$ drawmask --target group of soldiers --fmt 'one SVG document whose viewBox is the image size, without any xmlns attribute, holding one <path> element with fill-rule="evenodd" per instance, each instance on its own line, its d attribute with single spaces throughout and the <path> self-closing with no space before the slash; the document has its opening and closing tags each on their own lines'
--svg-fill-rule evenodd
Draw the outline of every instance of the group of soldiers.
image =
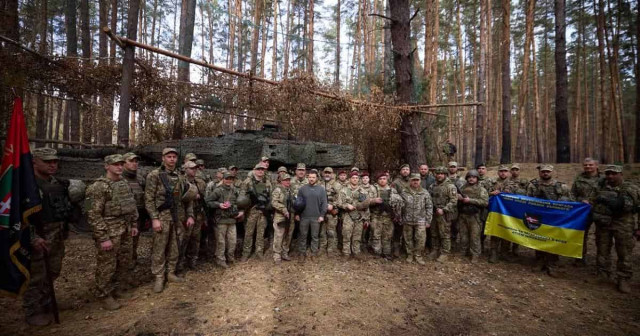
<svg viewBox="0 0 640 336">
<path fill-rule="evenodd" d="M 97 295 L 109 311 L 120 308 L 117 298 L 127 298 L 126 288 L 132 279 L 128 274 L 136 265 L 139 233 L 149 221 L 153 234 L 151 253 L 151 272 L 155 277 L 153 292 L 162 293 L 166 282 L 183 283 L 186 269 L 196 267 L 200 254 L 211 256 L 218 267 L 227 268 L 236 261 L 237 225 L 245 228 L 240 262 L 250 258 L 263 259 L 269 247 L 275 264 L 291 260 L 293 233 L 298 232 L 298 257 L 303 262 L 321 255 L 360 259 L 365 250 L 388 260 L 400 257 L 401 244 L 406 254 L 406 262 L 425 265 L 424 251 L 430 251 L 426 258 L 440 262 L 447 262 L 454 244 L 473 263 L 477 263 L 484 249 L 484 226 L 488 213 L 489 197 L 504 192 L 552 200 L 588 202 L 593 206 L 585 241 L 592 221 L 596 225 L 597 259 L 596 263 L 599 276 L 611 279 L 611 251 L 614 240 L 618 259 L 616 270 L 619 291 L 628 293 L 632 269 L 630 260 L 637 223 L 635 212 L 640 200 L 640 189 L 623 179 L 621 166 L 609 165 L 601 174 L 596 160 L 588 158 L 584 162 L 584 171 L 577 176 L 571 188 L 553 178 L 553 165 L 545 164 L 538 166 L 539 177 L 530 181 L 521 177 L 519 164 L 499 165 L 497 178 L 488 178 L 486 165 L 481 164 L 463 175 L 455 161 L 431 170 L 425 163 L 413 174 L 408 164 L 401 165 L 397 177 L 392 180 L 389 172 L 381 172 L 373 176 L 356 168 L 334 171 L 330 166 L 318 171 L 299 163 L 291 176 L 285 167 L 278 168 L 276 176 L 269 176 L 269 158 L 263 157 L 241 182 L 237 167 L 219 168 L 214 178 L 205 173 L 204 162 L 191 153 L 186 154 L 180 165 L 178 150 L 166 147 L 162 153 L 162 165 L 143 178 L 138 171 L 138 157 L 135 153 L 115 154 L 104 158 L 105 175 L 88 187 L 84 204 L 97 249 L 97 261 L 95 277 Z M 55 149 L 40 148 L 33 151 L 35 174 L 43 201 L 44 237 L 35 235 L 31 282 L 23 299 L 28 324 L 45 326 L 51 322 L 51 294 L 46 283 L 59 276 L 64 252 L 64 228 L 70 208 L 66 182 L 54 178 L 59 164 Z M 488 261 L 492 263 L 517 257 L 519 245 L 491 236 Z M 536 251 L 535 269 L 556 277 L 558 256 Z M 274 230 L 266 249 L 264 236 L 269 224 Z M 49 276 L 45 276 L 43 259 L 46 254 L 49 262 Z M 582 262 L 586 260 L 586 240 Z"/>
</svg>

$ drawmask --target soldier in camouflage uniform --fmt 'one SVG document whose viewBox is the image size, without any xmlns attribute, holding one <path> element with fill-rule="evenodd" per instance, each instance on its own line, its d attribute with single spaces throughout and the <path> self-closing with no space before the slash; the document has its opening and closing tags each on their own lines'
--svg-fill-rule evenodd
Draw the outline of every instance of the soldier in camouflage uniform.
<svg viewBox="0 0 640 336">
<path fill-rule="evenodd" d="M 498 167 L 498 177 L 494 179 L 487 179 L 488 183 L 484 184 L 489 187 L 489 196 L 495 196 L 503 192 L 506 193 L 513 193 L 512 187 L 514 186 L 509 178 L 509 174 L 510 168 L 506 165 L 503 164 Z M 492 235 L 490 245 L 489 263 L 497 263 L 498 261 L 499 254 L 505 257 L 508 256 L 510 248 L 510 242 L 501 238 Z"/>
<path fill-rule="evenodd" d="M 338 176 L 337 181 L 340 185 L 340 187 L 344 187 L 348 186 L 349 182 L 348 175 L 346 171 L 347 170 L 342 169 L 338 171 Z"/>
<path fill-rule="evenodd" d="M 421 187 L 426 190 L 429 190 L 430 186 L 435 183 L 435 178 L 429 171 L 429 167 L 427 164 L 423 164 L 419 166 L 419 171 L 421 178 Z"/>
<path fill-rule="evenodd" d="M 355 258 L 361 259 L 360 251 L 361 252 L 360 242 L 364 223 L 364 218 L 367 218 L 369 214 L 369 203 L 368 194 L 362 190 L 359 185 L 359 176 L 357 172 L 350 173 L 349 184 L 345 187 L 341 188 L 339 192 L 337 204 L 340 209 L 344 211 L 343 218 L 342 236 L 343 256 L 348 258 L 352 253 Z"/>
<path fill-rule="evenodd" d="M 588 201 L 591 195 L 597 187 L 597 183 L 603 178 L 598 170 L 598 161 L 591 158 L 586 158 L 583 162 L 583 172 L 577 175 L 574 180 L 571 189 L 571 193 L 574 199 L 579 202 Z M 593 220 L 593 213 L 590 213 L 584 233 L 583 250 L 583 256 L 581 260 L 576 260 L 576 265 L 586 265 L 587 261 L 588 243 L 588 239 Z"/>
<path fill-rule="evenodd" d="M 480 221 L 480 214 L 482 209 L 487 207 L 489 196 L 485 189 L 478 184 L 478 171 L 472 170 L 466 174 L 466 184 L 461 188 L 461 192 L 458 196 L 459 212 L 459 219 L 461 242 L 461 250 L 465 253 L 471 256 L 471 263 L 476 263 L 481 253 L 481 246 L 480 241 L 482 225 Z"/>
<path fill-rule="evenodd" d="M 277 171 L 277 176 L 278 174 L 277 181 L 279 184 L 281 180 L 282 182 L 282 176 L 286 174 L 288 175 L 288 171 L 287 171 L 286 167 L 282 166 L 280 166 Z"/>
<path fill-rule="evenodd" d="M 271 196 L 271 203 L 275 212 L 273 220 L 274 236 L 273 244 L 274 262 L 279 263 L 283 260 L 289 261 L 290 259 L 288 255 L 289 251 L 291 238 L 294 227 L 291 225 L 293 221 L 290 218 L 294 216 L 293 205 L 293 196 L 291 188 L 291 176 L 285 172 L 280 178 L 280 184 L 275 187 Z M 286 235 L 288 238 L 288 243 L 285 237 Z"/>
<path fill-rule="evenodd" d="M 184 255 L 181 255 L 181 264 L 186 262 L 186 266 L 193 270 L 196 266 L 199 253 L 202 226 L 206 224 L 204 201 L 206 193 L 206 183 L 202 178 L 197 176 L 197 165 L 189 160 L 183 166 L 187 180 L 190 184 L 191 188 L 195 188 L 196 192 L 193 202 L 193 209 L 195 217 L 195 221 L 194 225 L 185 229 L 184 238 Z M 179 268 L 183 269 L 184 264 Z"/>
<path fill-rule="evenodd" d="M 482 187 L 488 192 L 489 192 L 491 180 L 486 176 L 487 170 L 486 164 L 482 163 L 476 165 L 476 169 L 479 175 L 478 180 L 478 184 Z M 481 236 L 481 252 L 484 251 L 484 247 L 486 235 L 484 234 L 486 222 L 488 215 L 488 208 L 483 208 L 480 214 L 480 217 L 482 225 Z"/>
<path fill-rule="evenodd" d="M 211 176 L 205 173 L 205 164 L 204 160 L 198 158 L 195 162 L 197 166 L 196 178 L 197 177 L 198 177 L 204 181 L 206 186 L 206 183 L 208 183 L 212 180 Z"/>
<path fill-rule="evenodd" d="M 97 252 L 97 261 L 95 278 L 98 295 L 103 301 L 106 310 L 116 310 L 120 308 L 120 304 L 115 301 L 113 294 L 121 296 L 119 281 L 125 282 L 125 276 L 132 262 L 132 255 L 131 237 L 138 234 L 137 224 L 138 214 L 136 204 L 133 193 L 127 181 L 122 179 L 124 159 L 119 153 L 105 157 L 105 164 L 106 176 L 100 178 L 87 189 L 85 202 L 89 221 L 93 229 L 93 237 L 96 242 Z"/>
<path fill-rule="evenodd" d="M 250 198 L 251 205 L 248 211 L 243 244 L 243 252 L 241 261 L 247 261 L 253 247 L 255 233 L 255 256 L 259 259 L 263 259 L 264 241 L 264 235 L 267 223 L 265 212 L 270 208 L 270 199 L 272 187 L 270 180 L 265 175 L 267 167 L 263 162 L 259 162 L 254 168 L 252 176 L 247 177 L 241 186 L 240 194 Z"/>
<path fill-rule="evenodd" d="M 364 219 L 364 225 L 361 240 L 361 246 L 365 251 L 369 245 L 370 247 L 371 242 L 366 239 L 373 239 L 374 233 L 374 229 L 371 225 L 371 210 L 367 215 Z M 372 199 L 376 197 L 377 192 L 374 186 L 370 182 L 370 176 L 368 172 L 365 171 L 361 173 L 360 181 L 361 181 L 360 185 L 362 190 L 367 194 L 368 198 Z M 373 204 L 371 202 L 371 207 Z"/>
<path fill-rule="evenodd" d="M 420 185 L 421 178 L 419 174 L 410 174 L 410 186 L 402 191 L 401 196 L 403 200 L 403 234 L 407 256 L 406 262 L 411 263 L 415 260 L 419 265 L 424 265 L 425 263 L 422 257 L 422 253 L 425 247 L 426 233 L 426 229 L 432 221 L 433 211 L 433 204 L 429 192 L 422 188 Z"/>
<path fill-rule="evenodd" d="M 380 255 L 386 259 L 391 261 L 392 255 L 392 241 L 394 225 L 393 221 L 395 213 L 401 213 L 401 208 L 403 204 L 402 200 L 396 190 L 388 185 L 388 176 L 382 172 L 376 176 L 377 184 L 374 185 L 375 189 L 375 193 L 372 199 L 372 205 L 370 209 L 371 213 L 371 224 L 373 233 L 372 242 L 372 247 L 375 254 Z"/>
<path fill-rule="evenodd" d="M 239 210 L 237 202 L 238 192 L 234 185 L 235 176 L 231 172 L 226 172 L 223 176 L 222 184 L 218 185 L 213 191 L 207 193 L 205 198 L 207 206 L 213 209 L 213 213 L 215 226 L 216 246 L 215 256 L 217 265 L 223 268 L 228 268 L 227 262 L 232 263 L 235 261 L 236 235 L 236 222 L 244 216 L 244 212 Z"/>
<path fill-rule="evenodd" d="M 178 277 L 175 273 L 179 256 L 178 240 L 182 231 L 183 223 L 188 227 L 193 226 L 194 222 L 193 202 L 182 202 L 182 192 L 189 186 L 184 176 L 179 174 L 176 166 L 178 153 L 174 148 L 164 148 L 162 154 L 162 166 L 154 170 L 147 175 L 145 186 L 145 207 L 152 221 L 152 227 L 154 231 L 152 250 L 152 260 L 151 271 L 155 278 L 153 290 L 159 294 L 164 288 L 165 273 L 169 282 L 184 282 L 184 278 Z"/>
<path fill-rule="evenodd" d="M 28 286 L 23 297 L 23 304 L 27 323 L 31 325 L 40 326 L 48 325 L 53 320 L 49 310 L 52 298 L 48 281 L 55 281 L 60 274 L 65 250 L 64 241 L 68 230 L 67 225 L 71 211 L 71 204 L 69 200 L 69 182 L 54 177 L 58 170 L 58 157 L 55 149 L 47 148 L 32 149 L 34 173 L 42 202 L 42 232 L 36 231 L 31 240 L 33 251 L 31 258 L 30 278 Z M 44 258 L 48 256 L 49 266 L 49 278 L 46 273 Z"/>
<path fill-rule="evenodd" d="M 338 192 L 342 186 L 334 179 L 332 167 L 326 167 L 323 171 L 324 179 L 318 182 L 318 184 L 324 187 L 327 194 L 327 211 L 325 215 L 325 219 L 321 224 L 319 243 L 320 250 L 323 251 L 326 249 L 328 255 L 333 255 L 338 253 L 337 246 L 337 228 L 339 211 L 337 205 Z"/>
<path fill-rule="evenodd" d="M 295 173 L 295 177 L 291 179 L 291 186 L 293 193 L 294 197 L 297 196 L 298 191 L 302 186 L 307 184 L 309 183 L 307 178 L 306 177 L 306 165 L 303 163 L 298 163 L 297 166 Z"/>
<path fill-rule="evenodd" d="M 572 200 L 570 191 L 567 185 L 552 178 L 553 166 L 548 164 L 539 165 L 539 178 L 532 180 L 528 187 L 527 196 L 556 201 L 570 201 Z M 556 270 L 557 266 L 556 266 L 559 259 L 558 255 L 540 251 L 536 251 L 536 258 L 538 262 L 534 268 L 534 270 L 539 270 L 546 271 L 549 276 L 553 277 L 557 276 Z"/>
<path fill-rule="evenodd" d="M 409 164 L 404 164 L 400 166 L 400 175 L 395 178 L 391 184 L 391 187 L 395 189 L 400 196 L 405 190 L 409 188 L 410 180 L 409 180 L 411 171 Z M 400 257 L 403 233 L 403 229 L 401 225 L 394 225 L 393 238 L 392 242 L 393 256 L 397 258 Z"/>
<path fill-rule="evenodd" d="M 510 168 L 510 175 L 509 179 L 510 187 L 510 192 L 515 194 L 522 195 L 527 195 L 527 189 L 529 184 L 529 180 L 520 176 L 520 167 L 518 163 L 513 163 Z M 511 254 L 510 255 L 514 258 L 518 257 L 519 245 L 512 242 L 509 245 L 511 246 L 510 250 Z"/>
<path fill-rule="evenodd" d="M 138 213 L 137 228 L 139 233 L 143 229 L 148 216 L 145 208 L 144 197 L 144 190 L 145 180 L 141 175 L 137 173 L 138 167 L 138 157 L 135 153 L 129 152 L 122 156 L 125 161 L 123 168 L 122 177 L 129 185 L 133 193 Z M 139 235 L 134 235 L 132 241 L 132 258 L 134 262 L 130 265 L 134 266 L 138 256 L 137 250 L 138 250 Z"/>
<path fill-rule="evenodd" d="M 463 188 L 461 187 L 467 183 L 467 181 L 463 177 L 460 172 L 457 162 L 453 161 L 452 161 L 448 163 L 448 177 L 451 182 L 458 188 Z"/>
<path fill-rule="evenodd" d="M 430 192 L 432 197 L 433 204 L 432 239 L 432 250 L 429 257 L 434 260 L 437 257 L 437 262 L 446 262 L 451 251 L 451 219 L 457 212 L 457 191 L 455 185 L 447 179 L 448 170 L 442 166 L 435 169 L 436 184 L 432 185 Z"/>
<path fill-rule="evenodd" d="M 624 181 L 622 170 L 622 166 L 610 165 L 605 168 L 605 180 L 600 180 L 592 191 L 589 201 L 593 206 L 593 218 L 596 224 L 597 260 L 598 274 L 609 279 L 611 271 L 611 251 L 614 240 L 618 259 L 616 268 L 618 280 L 618 290 L 623 293 L 630 293 L 629 281 L 632 276 L 632 253 L 635 242 L 633 236 L 637 224 L 634 219 L 634 212 L 638 204 L 638 189 L 629 182 Z"/>
</svg>

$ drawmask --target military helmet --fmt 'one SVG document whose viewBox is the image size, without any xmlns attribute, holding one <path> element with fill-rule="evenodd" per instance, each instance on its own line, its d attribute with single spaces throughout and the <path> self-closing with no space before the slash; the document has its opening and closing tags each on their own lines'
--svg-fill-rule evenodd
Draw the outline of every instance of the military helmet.
<svg viewBox="0 0 640 336">
<path fill-rule="evenodd" d="M 251 202 L 249 198 L 245 195 L 239 195 L 236 200 L 237 206 L 237 207 L 241 209 L 244 209 L 248 208 L 251 204 Z"/>
<path fill-rule="evenodd" d="M 479 174 L 477 170 L 473 169 L 468 171 L 465 177 L 465 179 L 467 179 L 472 176 L 475 177 L 479 178 Z"/>
<path fill-rule="evenodd" d="M 195 200 L 198 193 L 198 190 L 195 184 L 189 183 L 188 182 L 183 189 L 182 200 L 187 202 Z"/>
<path fill-rule="evenodd" d="M 435 174 L 448 174 L 448 169 L 446 167 L 442 166 L 437 166 L 435 170 Z"/>
</svg>

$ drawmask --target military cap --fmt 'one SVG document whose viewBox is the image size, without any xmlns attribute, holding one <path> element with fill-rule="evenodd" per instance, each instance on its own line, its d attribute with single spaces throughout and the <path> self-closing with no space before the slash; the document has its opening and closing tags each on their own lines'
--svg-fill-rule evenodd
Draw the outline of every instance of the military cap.
<svg viewBox="0 0 640 336">
<path fill-rule="evenodd" d="M 56 149 L 43 147 L 41 148 L 37 148 L 32 150 L 32 154 L 34 158 L 38 158 L 44 161 L 55 160 L 59 160 L 59 156 L 58 158 Z"/>
<path fill-rule="evenodd" d="M 376 181 L 380 179 L 382 177 L 387 177 L 387 173 L 383 171 L 384 172 L 380 172 L 376 174 Z"/>
<path fill-rule="evenodd" d="M 185 156 L 184 160 L 189 161 L 198 159 L 197 158 L 197 156 L 193 153 L 187 153 Z"/>
<path fill-rule="evenodd" d="M 190 160 L 188 161 L 187 161 L 183 164 L 183 168 L 187 169 L 189 168 L 193 168 L 197 167 L 197 164 Z"/>
<path fill-rule="evenodd" d="M 349 177 L 358 176 L 359 178 L 359 173 L 355 171 L 351 171 L 353 172 L 350 172 Z"/>
<path fill-rule="evenodd" d="M 235 165 L 231 165 L 231 167 L 230 165 L 228 169 L 229 171 L 234 169 L 238 170 L 238 169 Z"/>
<path fill-rule="evenodd" d="M 126 161 L 122 158 L 124 157 L 120 154 L 113 154 L 111 155 L 105 156 L 104 161 L 106 164 L 110 165 L 121 162 L 123 163 Z"/>
<path fill-rule="evenodd" d="M 350 171 L 352 172 L 356 171 L 354 172 L 359 172 L 359 168 L 357 167 L 352 167 Z"/>
<path fill-rule="evenodd" d="M 435 168 L 435 173 L 438 174 L 448 174 L 448 171 L 446 167 L 442 166 L 439 166 Z"/>
<path fill-rule="evenodd" d="M 478 169 L 480 167 L 486 167 L 486 164 L 485 163 L 481 163 L 477 165 L 476 164 L 476 169 Z"/>
<path fill-rule="evenodd" d="M 370 176 L 369 172 L 365 171 L 364 170 L 361 174 L 362 177 L 366 176 L 368 177 Z"/>
<path fill-rule="evenodd" d="M 549 164 L 543 164 L 538 167 L 540 167 L 539 170 L 542 171 L 553 171 L 554 169 L 553 165 Z"/>
<path fill-rule="evenodd" d="M 280 166 L 277 171 L 278 173 L 283 172 L 285 172 L 286 173 L 287 171 L 286 167 L 282 166 Z"/>
<path fill-rule="evenodd" d="M 132 152 L 129 152 L 122 155 L 122 156 L 125 161 L 128 161 L 137 158 L 139 158 L 139 156 Z"/>
<path fill-rule="evenodd" d="M 285 175 L 284 173 L 280 179 L 282 181 L 286 180 L 290 180 L 291 179 L 291 175 L 290 175 L 287 173 L 285 173 Z"/>
<path fill-rule="evenodd" d="M 519 164 L 518 163 L 514 163 L 512 164 L 510 169 L 516 169 L 520 170 L 521 169 Z"/>
<path fill-rule="evenodd" d="M 228 171 L 225 171 L 223 174 L 223 179 L 235 179 L 236 177 Z"/>
<path fill-rule="evenodd" d="M 217 171 L 219 173 L 224 173 L 229 171 L 224 167 L 220 167 L 222 168 L 218 168 Z"/>
<path fill-rule="evenodd" d="M 177 156 L 178 152 L 175 148 L 168 147 L 163 149 L 162 154 L 163 156 L 169 153 L 175 153 Z"/>
<path fill-rule="evenodd" d="M 265 169 L 266 171 L 267 167 L 263 162 L 260 162 L 254 166 L 254 170 L 259 169 Z"/>
<path fill-rule="evenodd" d="M 410 176 L 410 180 L 420 180 L 421 178 L 420 174 L 418 173 L 412 173 Z M 440 167 L 443 168 L 445 167 Z"/>
<path fill-rule="evenodd" d="M 448 163 L 448 167 L 458 167 L 458 166 L 457 162 L 453 161 L 452 161 Z"/>
<path fill-rule="evenodd" d="M 296 169 L 297 170 L 306 170 L 306 165 L 303 163 L 298 163 Z"/>
<path fill-rule="evenodd" d="M 623 169 L 623 167 L 619 165 L 607 165 L 605 169 L 604 168 L 604 172 L 611 172 L 618 173 L 622 173 Z"/>
<path fill-rule="evenodd" d="M 332 168 L 330 167 L 325 167 L 323 171 L 325 173 L 332 173 L 334 172 Z"/>
<path fill-rule="evenodd" d="M 501 164 L 500 166 L 499 164 L 498 171 L 509 171 L 509 167 L 507 165 L 503 164 Z"/>
<path fill-rule="evenodd" d="M 402 170 L 404 168 L 410 168 L 410 165 L 408 164 L 403 164 L 400 166 L 400 170 Z"/>
<path fill-rule="evenodd" d="M 347 174 L 346 170 L 342 169 L 338 171 L 338 175 L 343 174 Z"/>
<path fill-rule="evenodd" d="M 200 159 L 198 159 L 194 162 L 198 165 L 202 165 L 206 164 L 204 162 L 204 160 Z"/>
<path fill-rule="evenodd" d="M 267 161 L 270 159 L 268 157 L 264 156 L 262 158 L 261 156 L 261 161 Z"/>
</svg>

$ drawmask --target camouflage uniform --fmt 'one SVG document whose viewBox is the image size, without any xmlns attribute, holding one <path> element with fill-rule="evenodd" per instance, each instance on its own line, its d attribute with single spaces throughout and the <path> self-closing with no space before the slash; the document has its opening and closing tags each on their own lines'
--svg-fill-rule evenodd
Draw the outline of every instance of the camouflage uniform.
<svg viewBox="0 0 640 336">
<path fill-rule="evenodd" d="M 193 200 L 193 209 L 195 217 L 194 220 L 194 225 L 189 228 L 185 228 L 184 241 L 185 256 L 181 256 L 184 261 L 188 262 L 190 267 L 194 267 L 197 261 L 199 253 L 202 227 L 206 224 L 206 216 L 205 212 L 204 201 L 206 194 L 206 184 L 204 180 L 196 175 L 193 179 L 187 178 L 192 185 L 196 188 L 200 199 Z"/>
<path fill-rule="evenodd" d="M 144 196 L 144 188 L 145 182 L 144 178 L 135 171 L 129 171 L 124 168 L 122 176 L 124 180 L 128 183 L 133 193 L 138 213 L 137 227 L 139 231 L 144 228 L 145 222 L 148 217 L 145 207 Z M 137 252 L 140 234 L 132 237 L 132 258 L 135 262 L 138 256 Z M 131 264 L 133 267 L 134 263 Z"/>
<path fill-rule="evenodd" d="M 355 257 L 362 251 L 360 246 L 363 227 L 364 219 L 369 217 L 369 203 L 368 194 L 358 186 L 353 187 L 350 183 L 348 186 L 340 189 L 337 202 L 338 207 L 344 211 L 343 217 L 342 238 L 343 255 L 348 256 L 352 253 Z M 355 206 L 356 210 L 349 210 L 347 205 Z"/>
<path fill-rule="evenodd" d="M 375 186 L 375 194 L 372 198 L 383 198 L 383 204 L 373 204 L 370 209 L 371 213 L 371 224 L 373 233 L 372 246 L 374 253 L 381 254 L 386 257 L 390 257 L 392 252 L 392 242 L 394 223 L 393 224 L 394 214 L 394 208 L 402 206 L 402 200 L 396 190 L 388 186 L 382 187 L 377 184 Z M 396 212 L 401 214 L 401 211 Z"/>
<path fill-rule="evenodd" d="M 567 185 L 552 178 L 547 181 L 542 180 L 535 178 L 537 179 L 532 180 L 527 189 L 527 196 L 556 201 L 570 201 L 572 200 L 570 191 Z M 536 258 L 540 261 L 550 274 L 555 270 L 557 263 L 559 259 L 558 255 L 540 251 L 536 251 Z"/>
<path fill-rule="evenodd" d="M 603 179 L 598 182 L 593 190 L 589 199 L 592 205 L 593 219 L 596 225 L 597 264 L 598 272 L 608 276 L 611 272 L 611 251 L 614 240 L 618 259 L 616 268 L 616 272 L 619 280 L 629 280 L 632 276 L 632 252 L 635 242 L 633 236 L 636 226 L 633 213 L 638 203 L 638 188 L 625 180 L 620 186 L 612 186 Z"/>
<path fill-rule="evenodd" d="M 369 235 L 368 238 L 372 240 L 375 230 L 371 224 L 371 212 L 370 210 L 366 217 L 364 217 L 364 222 L 366 223 L 367 227 L 363 229 L 361 240 L 361 246 L 365 249 L 372 243 L 367 240 L 367 231 Z M 369 199 L 375 198 L 377 194 L 377 190 L 373 185 L 369 183 L 365 185 L 362 181 L 360 184 L 362 191 L 366 193 Z M 373 206 L 374 202 L 369 205 Z"/>
<path fill-rule="evenodd" d="M 338 193 L 342 186 L 334 178 L 329 181 L 320 180 L 317 185 L 323 186 L 327 194 L 328 200 L 327 204 L 333 206 L 335 215 L 328 211 L 325 215 L 325 220 L 321 223 L 321 227 L 319 241 L 320 250 L 323 251 L 325 248 L 329 254 L 337 252 L 337 227 L 339 214 L 338 213 L 339 210 L 337 204 Z"/>
<path fill-rule="evenodd" d="M 255 255 L 259 257 L 263 257 L 264 243 L 264 237 L 267 221 L 264 211 L 261 207 L 265 206 L 270 202 L 268 198 L 270 197 L 272 188 L 270 180 L 265 176 L 260 182 L 253 176 L 247 177 L 241 185 L 241 194 L 245 195 L 251 199 L 251 206 L 247 212 L 244 238 L 243 245 L 243 258 L 248 258 L 251 253 L 254 241 L 254 233 L 255 235 Z M 259 195 L 265 195 L 266 204 L 262 205 L 257 203 L 256 198 Z"/>
<path fill-rule="evenodd" d="M 401 252 L 403 235 L 403 227 L 400 225 L 394 225 L 393 229 L 392 248 L 392 252 L 395 257 L 399 257 Z M 409 176 L 404 177 L 402 176 L 397 176 L 393 181 L 390 186 L 395 189 L 399 195 L 400 195 L 409 188 Z"/>
<path fill-rule="evenodd" d="M 238 191 L 233 185 L 229 186 L 222 184 L 207 192 L 205 199 L 207 206 L 213 210 L 214 223 L 215 223 L 214 229 L 216 240 L 216 245 L 215 252 L 216 262 L 220 264 L 224 264 L 226 254 L 226 261 L 232 262 L 235 260 L 236 236 L 236 217 L 238 214 L 237 203 Z M 227 209 L 221 209 L 220 205 L 228 201 L 232 206 Z"/>
<path fill-rule="evenodd" d="M 589 199 L 590 195 L 596 190 L 599 180 L 604 178 L 599 173 L 594 176 L 588 176 L 583 172 L 576 176 L 573 182 L 571 189 L 571 193 L 573 197 L 577 202 L 581 202 Z M 583 244 L 583 260 L 586 260 L 587 256 L 588 248 L 588 239 L 591 228 L 593 221 L 593 210 L 589 216 L 586 228 L 585 228 Z"/>
<path fill-rule="evenodd" d="M 434 208 L 430 194 L 424 188 L 414 189 L 410 187 L 403 191 L 401 195 L 403 200 L 403 234 L 408 261 L 412 261 L 414 257 L 418 262 L 422 263 L 421 257 L 425 246 L 426 236 L 426 229 L 427 223 L 432 223 L 433 211 Z"/>
<path fill-rule="evenodd" d="M 292 234 L 295 227 L 291 224 L 296 223 L 292 220 L 293 214 L 293 194 L 291 188 L 287 188 L 281 185 L 277 185 L 273 191 L 271 197 L 271 204 L 275 212 L 273 220 L 274 236 L 273 245 L 274 261 L 280 261 L 283 256 L 288 260 L 288 256 Z M 286 173 L 285 178 L 290 176 Z"/>
<path fill-rule="evenodd" d="M 479 256 L 481 253 L 481 235 L 482 225 L 480 217 L 482 209 L 487 208 L 489 196 L 487 192 L 484 188 L 477 184 L 473 185 L 465 184 L 461 189 L 462 194 L 469 198 L 470 202 L 466 203 L 459 202 L 460 207 L 458 220 L 460 225 L 461 245 L 462 252 L 469 253 L 473 256 Z"/>
<path fill-rule="evenodd" d="M 160 220 L 162 227 L 162 231 L 153 233 L 152 256 L 151 272 L 157 278 L 164 278 L 165 272 L 175 273 L 179 256 L 179 251 L 178 242 L 181 238 L 184 232 L 184 228 L 182 224 L 186 221 L 188 217 L 194 218 L 193 202 L 181 202 L 181 191 L 188 187 L 188 183 L 183 175 L 179 174 L 177 169 L 170 171 L 164 165 L 159 168 L 154 170 L 147 175 L 145 186 L 145 207 L 151 219 L 156 219 Z M 165 202 L 165 187 L 161 179 L 161 174 L 166 174 L 168 182 L 177 210 L 178 223 L 174 223 L 171 214 L 171 209 L 158 210 Z"/>
<path fill-rule="evenodd" d="M 525 178 L 517 177 L 512 176 L 508 178 L 509 189 L 511 194 L 512 193 L 520 195 L 526 195 L 529 182 L 530 181 Z"/>
<path fill-rule="evenodd" d="M 129 184 L 126 180 L 113 181 L 103 176 L 88 188 L 86 201 L 89 221 L 93 228 L 93 237 L 96 242 L 97 252 L 97 261 L 95 277 L 98 294 L 98 297 L 110 296 L 113 290 L 118 287 L 117 280 L 124 280 L 125 272 L 131 268 L 132 258 L 132 249 L 131 230 L 137 226 L 138 213 L 134 196 Z M 112 249 L 107 251 L 102 250 L 100 244 L 109 240 L 113 243 Z"/>
<path fill-rule="evenodd" d="M 67 234 L 67 224 L 71 211 L 71 206 L 68 193 L 69 181 L 58 179 L 52 176 L 49 181 L 36 177 L 36 181 L 42 201 L 42 232 L 36 232 L 32 239 L 41 238 L 45 240 L 49 249 L 48 256 L 50 280 L 54 282 L 60 276 L 65 249 L 64 240 Z M 46 313 L 52 300 L 52 296 L 45 266 L 44 254 L 34 250 L 31 256 L 30 278 L 28 286 L 23 297 L 23 306 L 27 317 L 37 314 Z"/>
<path fill-rule="evenodd" d="M 444 181 L 435 183 L 431 188 L 430 192 L 432 197 L 434 210 L 433 212 L 432 231 L 432 253 L 437 252 L 441 254 L 449 254 L 451 251 L 451 219 L 457 212 L 457 191 L 454 184 L 446 178 Z M 441 208 L 444 212 L 444 216 L 437 215 L 436 209 Z"/>
</svg>

